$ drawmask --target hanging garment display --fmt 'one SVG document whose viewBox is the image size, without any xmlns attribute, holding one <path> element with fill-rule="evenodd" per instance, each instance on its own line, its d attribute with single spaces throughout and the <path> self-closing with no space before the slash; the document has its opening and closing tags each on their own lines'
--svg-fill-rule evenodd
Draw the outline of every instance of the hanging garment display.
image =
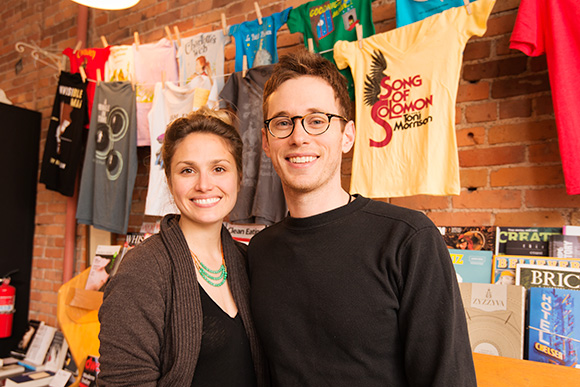
<svg viewBox="0 0 580 387">
<path fill-rule="evenodd" d="M 154 97 L 155 83 L 163 81 L 174 82 L 178 82 L 178 68 L 176 58 L 175 44 L 170 40 L 163 38 L 156 43 L 148 44 L 133 45 L 133 53 L 135 61 L 135 73 L 137 85 L 137 146 L 146 146 L 151 145 L 149 127 L 148 113 L 151 109 Z"/>
<path fill-rule="evenodd" d="M 80 74 L 73 74 L 61 71 L 46 140 L 40 175 L 40 182 L 45 184 L 47 189 L 57 191 L 66 196 L 72 197 L 74 193 L 77 170 L 85 149 L 86 133 L 85 126 L 88 122 L 87 103 L 87 84 L 83 82 Z"/>
<path fill-rule="evenodd" d="M 308 47 L 308 39 L 313 39 L 313 50 L 334 63 L 332 48 L 337 41 L 357 41 L 356 30 L 356 25 L 360 24 L 363 28 L 363 37 L 368 37 L 376 34 L 372 20 L 372 13 L 371 0 L 342 0 L 330 2 L 326 0 L 316 0 L 301 5 L 291 11 L 287 23 L 290 33 L 299 32 L 303 34 L 305 47 Z M 340 70 L 347 80 L 350 97 L 354 101 L 354 86 L 352 76 L 348 70 Z"/>
<path fill-rule="evenodd" d="M 149 179 L 145 211 L 145 215 L 158 216 L 163 216 L 170 213 L 179 213 L 168 187 L 161 157 L 161 149 L 167 125 L 174 120 L 191 112 L 194 108 L 195 94 L 196 90 L 177 86 L 169 82 L 165 83 L 157 83 L 155 86 L 155 97 L 148 117 L 151 140 L 151 145 Z"/>
<path fill-rule="evenodd" d="M 559 146 L 567 192 L 570 195 L 580 194 L 580 160 L 578 156 L 580 152 L 580 115 L 577 102 L 580 97 L 580 79 L 578 75 L 578 67 L 580 63 L 580 47 L 578 40 L 580 33 L 580 9 L 577 2 L 572 0 L 522 0 L 518 12 L 514 29 L 510 41 L 510 48 L 519 50 L 529 56 L 546 55 L 553 103 L 558 132 Z"/>
<path fill-rule="evenodd" d="M 90 125 L 89 134 L 82 173 L 76 217 L 79 223 L 92 225 L 100 229 L 120 234 L 127 233 L 133 191 L 137 170 L 136 123 L 136 104 L 135 93 L 130 82 L 100 82 L 96 87 L 94 108 Z"/>
<path fill-rule="evenodd" d="M 224 46 L 230 43 L 231 38 L 225 35 L 221 29 L 213 32 L 199 34 L 192 37 L 181 40 L 181 45 L 178 51 L 177 56 L 179 67 L 179 72 L 180 86 L 187 86 L 190 88 L 198 89 L 197 94 L 201 99 L 198 103 L 198 107 L 204 105 L 214 109 L 218 104 L 219 92 L 223 89 L 224 81 Z M 202 90 L 206 90 L 207 98 L 202 98 L 203 94 Z"/>
<path fill-rule="evenodd" d="M 243 142 L 243 175 L 241 185 L 236 204 L 229 217 L 231 223 L 256 223 L 270 225 L 284 218 L 286 211 L 286 206 L 280 179 L 273 168 L 271 161 L 262 150 L 262 139 L 261 130 L 263 126 L 262 102 L 264 85 L 271 75 L 274 65 L 256 67 L 248 70 L 245 78 L 240 71 L 231 75 L 219 96 L 231 105 L 239 118 L 239 129 Z"/>
<path fill-rule="evenodd" d="M 464 6 L 464 0 L 396 0 L 396 24 L 398 28 L 424 19 L 428 17 L 453 7 Z"/>
<path fill-rule="evenodd" d="M 453 8 L 418 22 L 362 40 L 362 49 L 357 42 L 338 42 L 335 46 L 334 55 L 339 68 L 350 66 L 356 84 L 356 138 L 353 157 L 350 192 L 374 198 L 398 197 L 423 194 L 434 195 L 458 195 L 460 191 L 459 169 L 455 131 L 455 105 L 462 61 L 462 53 L 469 38 L 473 35 L 482 36 L 486 29 L 486 22 L 493 7 L 495 0 L 478 0 L 470 5 L 472 12 L 468 13 L 465 7 Z"/>
<path fill-rule="evenodd" d="M 71 73 L 79 73 L 79 67 L 83 66 L 88 79 L 97 80 L 97 70 L 99 70 L 101 74 L 104 74 L 105 63 L 108 59 L 110 52 L 110 47 L 104 48 L 89 48 L 77 50 L 76 51 L 71 48 L 67 48 L 62 52 L 70 59 L 70 67 Z M 89 120 L 91 115 L 96 83 L 94 82 L 88 82 L 86 91 L 88 100 L 88 108 Z"/>
<path fill-rule="evenodd" d="M 247 64 L 248 68 L 276 63 L 278 62 L 277 47 L 277 31 L 285 24 L 291 9 L 291 7 L 281 12 L 262 18 L 262 24 L 257 20 L 249 21 L 234 25 L 229 27 L 229 34 L 234 37 L 236 47 L 235 72 L 243 71 L 243 56 L 247 56 Z"/>
<path fill-rule="evenodd" d="M 110 46 L 110 54 L 106 63 L 105 64 L 104 80 L 108 82 L 121 81 L 131 81 L 135 79 L 135 73 L 133 49 L 131 45 L 123 45 L 119 46 Z"/>
</svg>

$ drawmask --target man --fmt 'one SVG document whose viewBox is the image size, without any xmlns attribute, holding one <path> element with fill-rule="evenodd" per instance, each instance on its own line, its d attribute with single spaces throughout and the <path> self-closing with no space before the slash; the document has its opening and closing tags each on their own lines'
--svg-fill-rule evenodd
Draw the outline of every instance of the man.
<svg viewBox="0 0 580 387">
<path fill-rule="evenodd" d="M 251 284 L 251 303 L 257 329 L 268 358 L 274 386 L 476 386 L 476 380 L 463 307 L 449 254 L 438 230 L 428 218 L 421 213 L 348 193 L 342 189 L 340 178 L 342 155 L 353 147 L 355 130 L 345 81 L 332 64 L 319 56 L 303 51 L 281 58 L 264 90 L 265 127 L 262 131 L 263 146 L 281 179 L 290 215 L 281 222 L 264 230 L 253 238 L 248 249 Z"/>
</svg>

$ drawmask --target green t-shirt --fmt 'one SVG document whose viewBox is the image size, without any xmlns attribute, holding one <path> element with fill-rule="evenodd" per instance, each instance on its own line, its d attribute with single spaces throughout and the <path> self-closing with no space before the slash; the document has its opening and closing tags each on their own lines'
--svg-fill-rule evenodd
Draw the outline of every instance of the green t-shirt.
<svg viewBox="0 0 580 387">
<path fill-rule="evenodd" d="M 288 28 L 291 33 L 301 32 L 304 37 L 304 44 L 308 48 L 308 39 L 312 37 L 314 51 L 334 63 L 332 50 L 335 43 L 340 40 L 351 41 L 356 41 L 356 25 L 360 23 L 363 27 L 363 38 L 375 35 L 375 29 L 372 20 L 372 13 L 371 0 L 317 0 L 308 2 L 292 10 L 287 21 Z M 349 68 L 340 72 L 346 77 L 350 96 L 354 101 L 354 86 L 352 76 Z"/>
</svg>

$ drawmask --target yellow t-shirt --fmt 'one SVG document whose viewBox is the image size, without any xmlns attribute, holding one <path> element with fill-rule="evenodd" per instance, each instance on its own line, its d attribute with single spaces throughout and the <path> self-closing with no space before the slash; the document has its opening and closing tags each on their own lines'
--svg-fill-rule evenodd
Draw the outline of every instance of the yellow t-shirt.
<svg viewBox="0 0 580 387">
<path fill-rule="evenodd" d="M 350 67 L 354 78 L 356 101 L 356 140 L 354 149 L 350 192 L 376 198 L 409 196 L 421 194 L 436 195 L 458 195 L 460 191 L 459 169 L 455 129 L 455 105 L 464 47 L 471 35 L 482 36 L 486 29 L 486 22 L 495 2 L 494 0 L 479 0 L 470 4 L 471 14 L 463 7 L 453 8 L 415 23 L 364 39 L 360 49 L 359 42 L 338 41 L 334 47 L 334 58 L 339 69 Z"/>
</svg>

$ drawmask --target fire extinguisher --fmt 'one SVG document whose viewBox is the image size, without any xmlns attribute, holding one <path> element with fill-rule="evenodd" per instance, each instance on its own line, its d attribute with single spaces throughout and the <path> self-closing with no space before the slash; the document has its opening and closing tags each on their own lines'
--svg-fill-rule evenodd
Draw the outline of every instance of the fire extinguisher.
<svg viewBox="0 0 580 387">
<path fill-rule="evenodd" d="M 0 338 L 6 338 L 11 336 L 12 332 L 13 318 L 15 310 L 15 298 L 16 288 L 10 285 L 10 274 L 17 272 L 14 271 L 4 276 L 1 280 L 0 289 Z"/>
</svg>

